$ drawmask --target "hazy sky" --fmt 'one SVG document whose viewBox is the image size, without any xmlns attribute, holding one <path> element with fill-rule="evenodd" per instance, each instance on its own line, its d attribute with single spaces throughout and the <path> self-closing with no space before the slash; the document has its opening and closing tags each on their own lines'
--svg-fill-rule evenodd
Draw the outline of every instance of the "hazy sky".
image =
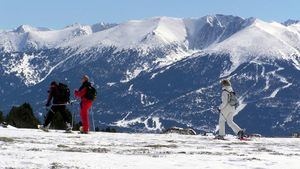
<svg viewBox="0 0 300 169">
<path fill-rule="evenodd" d="M 290 18 L 293 19 L 300 19 L 300 0 L 0 0 L 0 29 L 11 29 L 23 24 L 27 24 L 40 27 L 61 28 L 73 23 L 91 24 L 101 22 L 111 22 L 118 23 L 133 19 L 140 19 L 158 16 L 183 17 L 199 17 L 211 14 L 227 14 L 236 15 L 244 17 L 256 17 L 266 21 L 276 21 L 281 22 Z"/>
</svg>

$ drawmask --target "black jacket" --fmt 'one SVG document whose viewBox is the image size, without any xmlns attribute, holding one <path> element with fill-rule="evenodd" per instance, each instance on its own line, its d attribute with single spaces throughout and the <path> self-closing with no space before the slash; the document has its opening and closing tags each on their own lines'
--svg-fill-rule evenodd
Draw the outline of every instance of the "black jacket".
<svg viewBox="0 0 300 169">
<path fill-rule="evenodd" d="M 47 105 L 50 105 L 52 99 L 52 104 L 62 104 L 66 103 L 62 100 L 63 99 L 58 97 L 59 95 L 58 87 L 51 87 L 48 92 L 49 94 L 48 93 Z"/>
<path fill-rule="evenodd" d="M 82 82 L 81 88 L 80 86 L 79 91 L 83 90 L 85 88 L 89 89 L 87 88 L 91 87 L 91 83 L 87 81 L 83 83 Z M 87 97 L 85 96 L 87 95 L 83 96 L 83 97 Z M 86 92 L 86 94 L 87 94 L 87 93 Z"/>
</svg>

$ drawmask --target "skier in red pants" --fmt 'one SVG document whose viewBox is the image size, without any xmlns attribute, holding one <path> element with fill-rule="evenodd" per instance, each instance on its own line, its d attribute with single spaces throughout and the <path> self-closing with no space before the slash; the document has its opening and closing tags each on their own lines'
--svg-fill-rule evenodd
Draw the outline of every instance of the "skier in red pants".
<svg viewBox="0 0 300 169">
<path fill-rule="evenodd" d="M 90 91 L 92 87 L 90 81 L 89 83 L 89 78 L 86 74 L 82 79 L 82 84 L 79 90 L 75 90 L 75 96 L 80 98 L 81 99 L 80 108 L 81 108 L 80 113 L 82 123 L 82 127 L 80 131 L 81 134 L 88 134 L 89 130 L 89 112 L 88 112 L 92 105 L 93 99 L 90 93 L 91 93 Z"/>
</svg>

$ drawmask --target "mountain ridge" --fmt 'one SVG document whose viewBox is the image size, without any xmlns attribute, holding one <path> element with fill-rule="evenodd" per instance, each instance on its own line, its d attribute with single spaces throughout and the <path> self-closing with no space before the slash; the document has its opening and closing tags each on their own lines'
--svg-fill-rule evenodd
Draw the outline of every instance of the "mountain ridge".
<svg viewBox="0 0 300 169">
<path fill-rule="evenodd" d="M 13 106 L 26 102 L 32 103 L 36 114 L 41 120 L 44 116 L 43 105 L 47 96 L 46 89 L 50 82 L 55 80 L 68 84 L 72 90 L 79 86 L 79 80 L 83 74 L 88 74 L 100 94 L 94 105 L 94 112 L 97 125 L 116 126 L 125 131 L 132 131 L 155 132 L 171 126 L 192 127 L 200 131 L 214 131 L 217 115 L 213 110 L 220 103 L 219 82 L 221 78 L 230 78 L 238 94 L 241 105 L 238 109 L 237 121 L 246 126 L 250 131 L 270 135 L 285 135 L 287 131 L 296 130 L 299 118 L 299 97 L 295 93 L 299 92 L 300 48 L 300 25 L 294 24 L 287 26 L 279 23 L 265 22 L 255 18 L 242 18 L 237 16 L 215 15 L 209 15 L 200 18 L 188 19 L 165 17 L 158 17 L 142 20 L 134 20 L 119 24 L 100 24 L 95 26 L 75 24 L 61 30 L 35 31 L 25 26 L 22 28 L 31 30 L 24 33 L 6 32 L 0 32 L 0 75 L 0 92 L 2 96 L 1 101 L 6 112 Z M 71 107 L 72 111 L 77 111 L 75 107 Z"/>
</svg>

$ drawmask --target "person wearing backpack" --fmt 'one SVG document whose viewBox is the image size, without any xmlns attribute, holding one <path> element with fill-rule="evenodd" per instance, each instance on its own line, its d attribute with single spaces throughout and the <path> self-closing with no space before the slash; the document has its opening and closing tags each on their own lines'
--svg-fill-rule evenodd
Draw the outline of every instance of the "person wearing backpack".
<svg viewBox="0 0 300 169">
<path fill-rule="evenodd" d="M 66 132 L 71 132 L 72 128 L 69 116 L 68 115 L 66 109 L 66 104 L 70 101 L 69 99 L 70 93 L 69 89 L 67 85 L 61 83 L 57 84 L 57 82 L 53 81 L 52 83 L 51 81 L 50 87 L 48 93 L 48 97 L 46 105 L 47 108 L 50 107 L 52 101 L 52 105 L 47 114 L 46 117 L 44 124 L 45 125 L 40 125 L 37 127 L 41 129 L 44 131 L 48 132 L 50 127 L 51 123 L 53 120 L 55 113 L 60 113 L 66 125 Z"/>
<path fill-rule="evenodd" d="M 216 139 L 224 139 L 225 133 L 225 123 L 226 121 L 228 125 L 234 132 L 238 137 L 240 139 L 244 137 L 244 130 L 241 129 L 233 120 L 233 118 L 235 114 L 236 109 L 239 105 L 239 103 L 234 91 L 229 80 L 225 79 L 221 81 L 222 91 L 222 93 L 221 98 L 222 102 L 218 109 L 220 113 L 219 120 L 219 135 L 216 136 Z"/>
<path fill-rule="evenodd" d="M 80 132 L 82 134 L 88 134 L 89 130 L 89 109 L 91 108 L 92 104 L 96 97 L 96 91 L 89 81 L 89 77 L 86 75 L 84 75 L 81 81 L 82 83 L 81 88 L 80 86 L 79 90 L 75 90 L 75 96 L 81 99 L 80 108 L 80 113 L 82 125 Z"/>
</svg>

